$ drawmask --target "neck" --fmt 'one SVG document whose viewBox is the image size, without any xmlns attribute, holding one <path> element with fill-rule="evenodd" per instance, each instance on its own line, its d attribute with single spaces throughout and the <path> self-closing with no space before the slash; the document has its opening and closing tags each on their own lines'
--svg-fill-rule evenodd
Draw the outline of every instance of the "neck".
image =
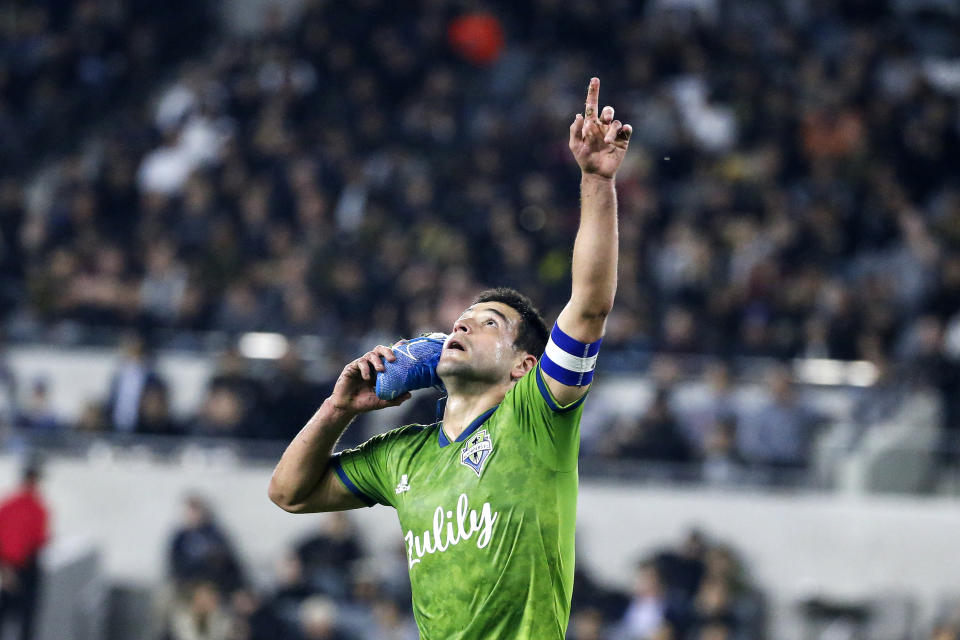
<svg viewBox="0 0 960 640">
<path fill-rule="evenodd" d="M 481 389 L 460 388 L 447 386 L 448 394 L 442 421 L 442 428 L 451 442 L 461 435 L 474 419 L 501 402 L 509 389 L 513 386 L 514 381 L 506 383 L 494 385 L 487 384 Z"/>
</svg>

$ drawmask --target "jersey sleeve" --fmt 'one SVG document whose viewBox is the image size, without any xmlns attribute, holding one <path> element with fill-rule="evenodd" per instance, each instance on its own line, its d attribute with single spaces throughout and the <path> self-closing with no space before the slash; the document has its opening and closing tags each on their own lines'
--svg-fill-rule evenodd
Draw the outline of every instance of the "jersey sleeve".
<svg viewBox="0 0 960 640">
<path fill-rule="evenodd" d="M 400 428 L 373 437 L 357 447 L 345 450 L 333 455 L 331 459 L 332 468 L 344 486 L 369 507 L 378 504 L 393 506 L 390 501 L 392 476 L 389 472 L 389 456 L 395 440 L 399 437 L 404 428 Z"/>
<path fill-rule="evenodd" d="M 512 413 L 521 435 L 531 441 L 533 448 L 542 461 L 555 470 L 567 472 L 576 468 L 579 449 L 579 425 L 582 414 L 582 408 L 587 394 L 567 405 L 560 405 L 551 393 L 538 363 L 536 367 L 519 381 L 505 396 L 503 405 Z"/>
</svg>

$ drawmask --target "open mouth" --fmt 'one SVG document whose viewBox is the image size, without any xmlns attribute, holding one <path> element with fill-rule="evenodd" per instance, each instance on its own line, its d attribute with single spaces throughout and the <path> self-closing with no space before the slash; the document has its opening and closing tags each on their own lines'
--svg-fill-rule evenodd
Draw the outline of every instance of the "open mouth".
<svg viewBox="0 0 960 640">
<path fill-rule="evenodd" d="M 447 349 L 457 350 L 464 351 L 466 350 L 464 346 L 457 340 L 451 340 L 447 345 Z"/>
</svg>

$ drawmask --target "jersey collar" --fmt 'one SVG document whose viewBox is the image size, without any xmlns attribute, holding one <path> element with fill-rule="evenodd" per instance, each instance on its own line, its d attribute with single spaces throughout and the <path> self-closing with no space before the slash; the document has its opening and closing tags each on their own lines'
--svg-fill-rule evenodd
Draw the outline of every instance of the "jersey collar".
<svg viewBox="0 0 960 640">
<path fill-rule="evenodd" d="M 464 441 L 480 427 L 498 409 L 499 404 L 477 417 L 453 442 L 459 443 Z M 444 431 L 442 422 L 439 422 L 439 445 L 442 449 L 451 443 Z"/>
</svg>

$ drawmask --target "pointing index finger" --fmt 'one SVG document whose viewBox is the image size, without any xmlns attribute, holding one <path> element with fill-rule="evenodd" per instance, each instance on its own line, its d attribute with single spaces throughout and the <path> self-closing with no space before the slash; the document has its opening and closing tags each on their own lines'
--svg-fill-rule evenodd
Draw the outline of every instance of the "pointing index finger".
<svg viewBox="0 0 960 640">
<path fill-rule="evenodd" d="M 587 94 L 585 109 L 585 115 L 587 119 L 595 119 L 598 114 L 599 79 L 597 77 L 593 77 L 590 81 Z"/>
</svg>

